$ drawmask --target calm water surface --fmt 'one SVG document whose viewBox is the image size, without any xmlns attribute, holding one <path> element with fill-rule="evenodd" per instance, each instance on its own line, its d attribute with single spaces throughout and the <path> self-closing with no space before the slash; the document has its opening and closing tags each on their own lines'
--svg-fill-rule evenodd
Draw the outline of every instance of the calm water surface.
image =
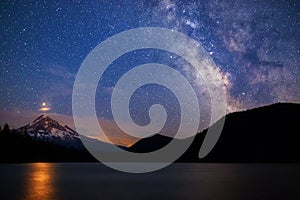
<svg viewBox="0 0 300 200">
<path fill-rule="evenodd" d="M 0 199 L 40 199 L 44 200 L 49 199 L 112 199 L 300 199 L 300 164 L 174 164 L 162 170 L 153 173 L 141 174 L 131 174 L 115 171 L 97 163 L 33 163 L 31 164 L 4 164 L 0 165 Z"/>
</svg>

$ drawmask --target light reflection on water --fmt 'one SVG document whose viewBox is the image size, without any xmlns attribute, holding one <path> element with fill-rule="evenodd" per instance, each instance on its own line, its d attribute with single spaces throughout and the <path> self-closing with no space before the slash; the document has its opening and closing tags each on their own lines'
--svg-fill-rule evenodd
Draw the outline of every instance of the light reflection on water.
<svg viewBox="0 0 300 200">
<path fill-rule="evenodd" d="M 0 199 L 6 200 L 25 199 L 39 199 L 43 200 L 52 199 L 75 199 L 144 199 L 213 199 L 292 199 L 300 199 L 300 193 L 299 189 L 300 181 L 300 164 L 232 164 L 178 163 L 173 164 L 166 168 L 153 173 L 139 174 L 130 174 L 115 171 L 98 163 L 34 163 L 30 164 L 0 164 Z"/>
<path fill-rule="evenodd" d="M 54 197 L 55 189 L 53 180 L 54 180 L 55 165 L 54 165 L 50 163 L 32 163 L 30 164 L 29 165 L 29 171 L 26 186 L 26 190 L 25 199 L 31 200 L 44 199 L 42 200 L 54 199 Z"/>
</svg>

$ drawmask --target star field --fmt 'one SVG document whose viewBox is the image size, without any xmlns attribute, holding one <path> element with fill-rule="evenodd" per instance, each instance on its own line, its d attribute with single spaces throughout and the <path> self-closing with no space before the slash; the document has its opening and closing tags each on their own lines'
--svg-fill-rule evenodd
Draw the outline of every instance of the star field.
<svg viewBox="0 0 300 200">
<path fill-rule="evenodd" d="M 296 1 L 249 1 L 245 0 L 227 1 L 187 1 L 175 0 L 149 1 L 74 1 L 70 2 L 44 1 L 18 1 L 14 0 L 0 2 L 0 48 L 0 77 L 0 110 L 10 111 L 19 110 L 29 110 L 38 112 L 43 102 L 51 107 L 51 112 L 67 115 L 72 115 L 72 89 L 76 74 L 83 60 L 93 48 L 109 37 L 120 32 L 134 28 L 150 26 L 163 27 L 179 31 L 200 42 L 218 66 L 216 73 L 221 73 L 226 84 L 228 111 L 242 110 L 278 102 L 300 103 L 300 3 Z M 114 62 L 99 83 L 96 99 L 98 118 L 111 119 L 110 103 L 111 91 L 119 78 L 134 66 L 151 62 L 165 63 L 182 72 L 195 84 L 199 96 L 206 96 L 201 84 L 197 86 L 198 79 L 189 69 L 188 65 L 174 54 L 152 50 L 144 51 L 134 52 L 119 59 Z M 168 91 L 161 87 L 148 86 L 139 90 L 133 99 L 141 103 L 132 104 L 133 117 L 138 124 L 147 124 L 148 117 L 138 112 L 146 112 L 145 107 L 157 101 L 168 106 L 166 99 L 172 99 Z M 169 113 L 178 118 L 178 112 L 174 111 L 171 105 L 176 105 L 176 101 L 169 100 Z M 152 97 L 145 99 L 144 95 Z"/>
</svg>

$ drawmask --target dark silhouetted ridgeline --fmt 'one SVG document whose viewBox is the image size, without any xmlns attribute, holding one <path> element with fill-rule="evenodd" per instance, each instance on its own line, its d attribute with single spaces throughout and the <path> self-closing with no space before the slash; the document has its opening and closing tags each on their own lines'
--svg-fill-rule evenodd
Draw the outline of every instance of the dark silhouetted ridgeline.
<svg viewBox="0 0 300 200">
<path fill-rule="evenodd" d="M 212 151 L 204 158 L 200 160 L 198 156 L 199 151 L 204 138 L 207 132 L 207 129 L 201 133 L 197 134 L 191 146 L 177 162 L 300 162 L 300 104 L 279 103 L 272 105 L 258 108 L 246 111 L 233 113 L 227 115 L 222 133 L 217 143 Z M 165 136 L 156 135 L 151 137 L 143 139 L 139 141 L 128 149 L 133 152 L 150 152 L 166 145 L 172 139 Z M 213 127 L 220 122 L 219 120 Z"/>
<path fill-rule="evenodd" d="M 176 162 L 300 162 L 300 104 L 279 103 L 272 105 L 258 108 L 246 111 L 233 113 L 227 115 L 222 133 L 214 149 L 204 158 L 200 160 L 198 156 L 199 151 L 207 130 L 197 134 L 191 146 Z M 81 142 L 78 133 L 66 126 L 60 125 L 57 121 L 53 120 L 46 116 L 39 116 L 33 123 L 15 130 L 10 130 L 7 124 L 0 132 L 0 162 L 90 162 L 97 161 L 90 155 Z M 142 153 L 154 151 L 161 148 L 170 142 L 172 138 L 158 134 L 147 138 L 142 139 L 127 149 L 128 151 Z M 103 145 L 107 144 L 100 141 L 96 141 Z"/>
</svg>

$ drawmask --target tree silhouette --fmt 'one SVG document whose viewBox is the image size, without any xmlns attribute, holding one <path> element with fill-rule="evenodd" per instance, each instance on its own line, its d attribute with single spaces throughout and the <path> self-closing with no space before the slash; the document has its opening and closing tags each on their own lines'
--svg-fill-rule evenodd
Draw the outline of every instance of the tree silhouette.
<svg viewBox="0 0 300 200">
<path fill-rule="evenodd" d="M 3 128 L 3 132 L 6 133 L 10 131 L 9 128 L 9 126 L 6 122 Z"/>
</svg>

